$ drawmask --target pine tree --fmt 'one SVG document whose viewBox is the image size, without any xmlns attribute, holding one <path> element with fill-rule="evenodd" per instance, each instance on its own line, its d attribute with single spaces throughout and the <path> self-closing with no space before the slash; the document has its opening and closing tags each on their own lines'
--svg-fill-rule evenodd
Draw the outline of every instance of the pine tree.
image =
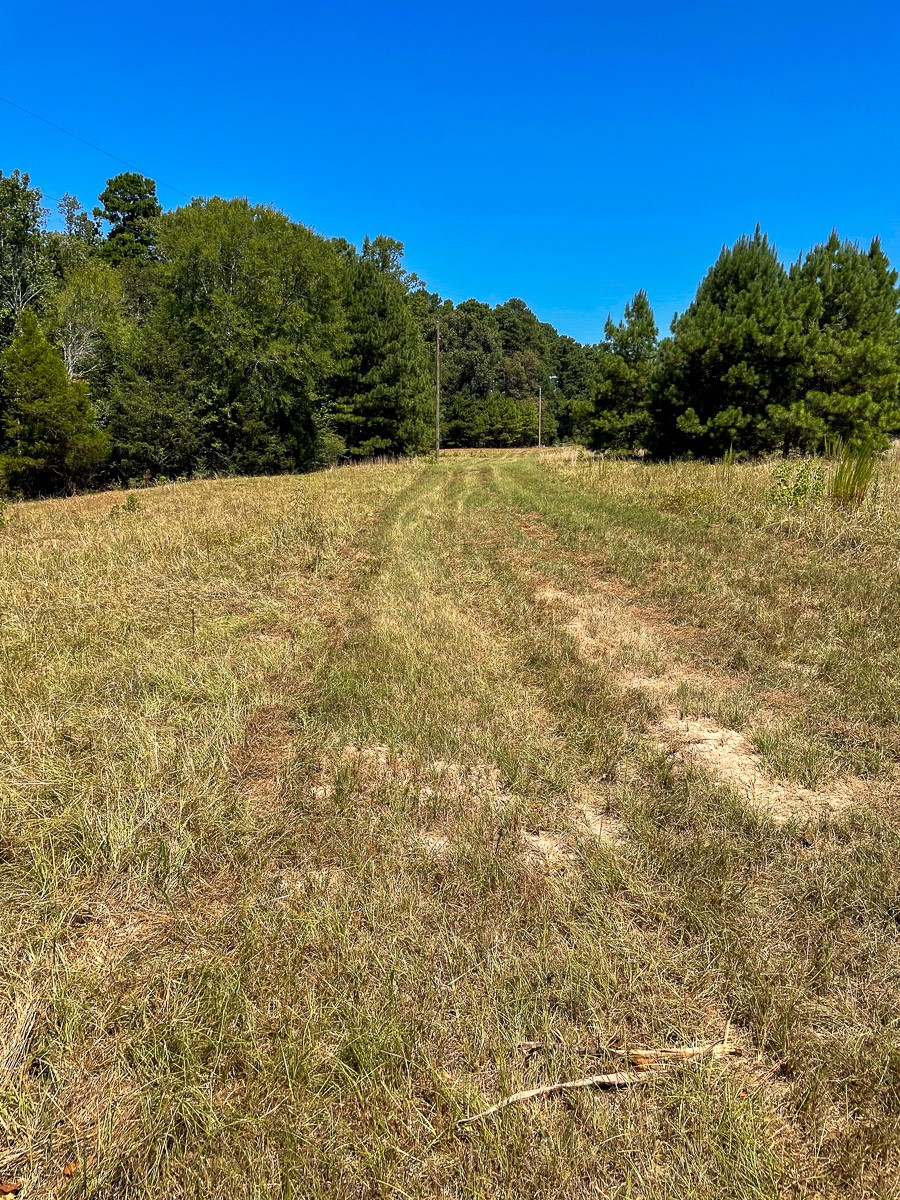
<svg viewBox="0 0 900 1200">
<path fill-rule="evenodd" d="M 5 405 L 2 424 L 3 437 L 0 467 L 8 490 L 27 496 L 58 493 L 86 482 L 101 464 L 108 453 L 108 439 L 95 426 L 86 383 L 69 379 L 61 356 L 48 342 L 34 313 L 26 311 L 21 320 L 18 334 L 0 357 Z"/>
<path fill-rule="evenodd" d="M 626 306 L 623 320 L 617 324 L 608 318 L 605 327 L 605 336 L 592 395 L 592 410 L 586 426 L 589 443 L 593 449 L 619 449 L 628 450 L 645 447 L 649 431 L 650 407 L 657 376 L 658 351 L 657 326 L 646 292 L 640 289 Z"/>
<path fill-rule="evenodd" d="M 667 455 L 719 456 L 730 449 L 749 455 L 788 448 L 791 431 L 784 418 L 799 394 L 805 350 L 804 300 L 789 278 L 767 237 L 757 228 L 753 237 L 742 236 L 732 248 L 725 248 L 699 286 L 696 297 L 685 313 L 673 320 L 673 336 L 661 346 L 662 375 L 654 401 L 652 440 L 657 453 Z"/>
<path fill-rule="evenodd" d="M 343 438 L 351 454 L 358 456 L 416 453 L 427 445 L 432 401 L 427 355 L 422 335 L 408 302 L 405 285 L 392 268 L 394 263 L 385 264 L 380 253 L 365 253 L 349 261 L 350 282 L 347 308 L 349 347 L 336 387 L 333 421 L 334 431 Z M 367 245 L 379 247 L 381 238 Z"/>
<path fill-rule="evenodd" d="M 114 264 L 145 261 L 152 256 L 155 248 L 159 216 L 162 210 L 157 198 L 155 181 L 134 172 L 124 172 L 108 180 L 106 187 L 99 197 L 100 205 L 93 210 L 95 218 L 108 224 L 110 228 L 103 249 L 104 255 Z"/>
<path fill-rule="evenodd" d="M 849 241 L 841 241 L 834 230 L 826 243 L 817 246 L 790 272 L 794 284 L 807 298 L 809 316 L 802 401 L 795 407 L 798 424 L 802 421 L 807 448 L 818 449 L 829 435 L 838 435 L 848 443 L 886 444 L 887 433 L 897 427 L 900 380 L 900 326 L 897 319 L 898 299 L 897 276 L 876 238 L 867 252 Z"/>
<path fill-rule="evenodd" d="M 453 388 L 445 388 L 442 383 L 441 434 L 442 445 L 449 447 L 471 447 L 483 445 L 485 399 L 470 392 Z"/>
<path fill-rule="evenodd" d="M 504 448 L 522 445 L 528 440 L 536 441 L 536 432 L 537 418 L 535 409 L 533 422 L 534 432 L 533 440 L 527 438 L 527 419 L 525 405 L 519 403 L 511 396 L 498 392 L 492 392 L 484 402 L 480 418 L 480 439 L 478 444 L 487 447 Z"/>
</svg>

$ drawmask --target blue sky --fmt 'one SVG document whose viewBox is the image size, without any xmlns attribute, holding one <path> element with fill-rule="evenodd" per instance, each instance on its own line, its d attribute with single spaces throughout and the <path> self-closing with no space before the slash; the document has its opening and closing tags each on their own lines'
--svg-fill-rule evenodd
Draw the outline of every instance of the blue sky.
<svg viewBox="0 0 900 1200">
<path fill-rule="evenodd" d="M 66 127 L 190 195 L 241 195 L 272 204 L 328 235 L 390 234 L 406 243 L 406 264 L 445 296 L 498 302 L 519 295 L 544 319 L 583 341 L 599 341 L 607 311 L 618 317 L 634 290 L 646 287 L 662 327 L 686 304 L 721 246 L 761 223 L 789 259 L 837 227 L 842 235 L 866 241 L 880 233 L 889 256 L 900 266 L 900 6 L 886 2 L 643 3 L 420 2 L 242 3 L 160 3 L 114 10 L 51 2 L 36 12 L 3 0 L 0 23 L 6 48 L 0 94 Z M 50 197 L 69 190 L 90 207 L 117 163 L 6 105 L 0 103 L 0 169 L 24 168 Z M 184 198 L 160 183 L 160 199 L 172 207 Z"/>
</svg>

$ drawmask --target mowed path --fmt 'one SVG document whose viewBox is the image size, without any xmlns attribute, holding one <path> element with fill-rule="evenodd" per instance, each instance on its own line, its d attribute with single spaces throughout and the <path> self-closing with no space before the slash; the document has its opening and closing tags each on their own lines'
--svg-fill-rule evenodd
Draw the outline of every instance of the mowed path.
<svg viewBox="0 0 900 1200">
<path fill-rule="evenodd" d="M 874 831 L 841 823 L 853 808 L 854 780 L 815 790 L 774 778 L 745 734 L 722 719 L 731 690 L 748 688 L 669 636 L 666 613 L 651 613 L 599 565 L 583 539 L 567 539 L 538 515 L 538 500 L 567 486 L 531 456 L 499 459 L 454 457 L 396 475 L 352 473 L 359 501 L 332 553 L 323 530 L 345 473 L 304 484 L 302 546 L 283 534 L 240 609 L 266 618 L 228 631 L 228 669 L 240 678 L 240 645 L 260 656 L 260 674 L 240 695 L 241 723 L 209 765 L 206 809 L 146 816 L 153 837 L 170 839 L 165 868 L 126 854 L 83 883 L 80 924 L 64 938 L 62 976 L 81 1005 L 64 1042 L 79 1085 L 63 1077 L 59 996 L 48 1006 L 35 973 L 34 1005 L 58 1080 L 38 1075 L 4 1111 L 12 1146 L 30 1148 L 4 1168 L 42 1181 L 36 1194 L 66 1194 L 59 1153 L 102 1195 L 139 1195 L 142 1179 L 173 1194 L 335 1196 L 745 1197 L 882 1195 L 896 1163 L 896 1089 L 891 1071 L 864 1072 L 891 1051 L 886 995 L 898 963 L 890 921 L 851 910 L 865 890 L 847 860 L 848 836 L 871 858 Z M 643 1086 L 574 1091 L 512 1106 L 483 1122 L 461 1123 L 519 1089 L 643 1063 L 639 1050 L 701 1046 L 726 1038 L 741 1053 L 651 1069 Z M 202 634 L 189 651 L 198 676 L 206 670 Z M 48 1140 L 42 1132 L 52 1111 L 68 1125 Z"/>
</svg>

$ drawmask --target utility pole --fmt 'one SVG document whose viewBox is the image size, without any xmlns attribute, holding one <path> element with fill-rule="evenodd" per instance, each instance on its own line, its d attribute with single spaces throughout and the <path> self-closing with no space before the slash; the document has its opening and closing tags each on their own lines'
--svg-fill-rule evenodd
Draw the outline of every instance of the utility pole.
<svg viewBox="0 0 900 1200">
<path fill-rule="evenodd" d="M 538 417 L 538 449 L 542 448 L 542 380 L 539 384 Z M 558 376 L 554 374 L 550 374 L 548 378 L 555 388 Z"/>
<path fill-rule="evenodd" d="M 438 322 L 436 329 L 436 396 L 435 419 L 435 456 L 436 462 L 440 454 L 440 409 L 441 393 L 440 370 L 440 327 Z"/>
</svg>

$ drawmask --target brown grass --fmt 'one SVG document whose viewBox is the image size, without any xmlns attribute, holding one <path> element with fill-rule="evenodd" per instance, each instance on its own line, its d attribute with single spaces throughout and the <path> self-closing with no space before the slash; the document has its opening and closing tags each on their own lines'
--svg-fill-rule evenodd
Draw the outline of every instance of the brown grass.
<svg viewBox="0 0 900 1200">
<path fill-rule="evenodd" d="M 798 514 L 771 508 L 764 468 L 592 466 L 532 455 L 448 456 L 445 462 L 334 471 L 313 478 L 217 481 L 144 491 L 138 512 L 109 513 L 121 496 L 13 506 L 2 539 L 4 745 L 0 762 L 0 1114 L 4 1135 L 0 1180 L 22 1180 L 22 1196 L 415 1196 L 890 1197 L 897 1176 L 900 1075 L 895 999 L 899 977 L 893 654 L 900 619 L 878 573 L 900 549 L 880 509 Z M 613 1072 L 638 1048 L 674 1049 L 714 1042 L 728 1026 L 743 1057 L 672 1065 L 638 1090 L 562 1092 L 469 1126 L 457 1123 L 512 1093 L 583 1077 L 586 1046 Z M 830 811 L 803 804 L 786 816 L 757 803 L 760 780 L 793 796 L 823 794 L 849 776 L 866 785 Z M 877 504 L 892 502 L 893 476 L 884 476 Z"/>
</svg>

